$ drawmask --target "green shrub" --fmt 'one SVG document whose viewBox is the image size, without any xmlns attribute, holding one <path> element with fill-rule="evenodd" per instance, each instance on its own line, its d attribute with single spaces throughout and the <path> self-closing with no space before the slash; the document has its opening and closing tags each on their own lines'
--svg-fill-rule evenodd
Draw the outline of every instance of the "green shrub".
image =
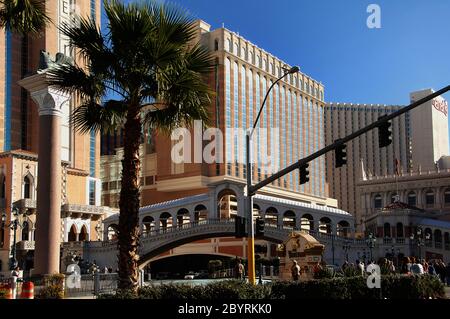
<svg viewBox="0 0 450 319">
<path fill-rule="evenodd" d="M 36 297 L 38 299 L 63 299 L 64 297 L 64 292 L 62 288 L 58 285 L 50 285 L 40 289 L 40 290 Z"/>
<path fill-rule="evenodd" d="M 139 289 L 137 296 L 131 293 L 123 292 L 118 292 L 114 295 L 104 295 L 100 298 L 130 299 L 134 298 L 145 299 L 189 299 L 212 300 L 237 299 L 378 299 L 382 298 L 393 299 L 408 299 L 441 298 L 445 296 L 444 287 L 437 277 L 428 275 L 414 276 L 390 275 L 381 277 L 381 289 L 371 289 L 367 287 L 367 277 L 359 276 L 318 279 L 296 282 L 280 281 L 268 284 L 254 286 L 243 281 L 235 280 L 229 280 L 221 281 L 202 286 L 174 285 L 176 284 L 148 286 Z"/>
</svg>

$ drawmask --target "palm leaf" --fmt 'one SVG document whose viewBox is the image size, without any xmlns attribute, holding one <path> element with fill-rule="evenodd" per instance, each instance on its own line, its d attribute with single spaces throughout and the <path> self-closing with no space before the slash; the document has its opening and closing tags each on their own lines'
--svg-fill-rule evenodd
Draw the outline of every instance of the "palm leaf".
<svg viewBox="0 0 450 319">
<path fill-rule="evenodd" d="M 45 28 L 46 25 L 51 22 L 50 18 L 45 11 L 45 0 L 0 0 L 0 26 L 3 28 L 8 28 L 12 31 L 24 35 L 29 34 L 36 35 Z"/>
</svg>

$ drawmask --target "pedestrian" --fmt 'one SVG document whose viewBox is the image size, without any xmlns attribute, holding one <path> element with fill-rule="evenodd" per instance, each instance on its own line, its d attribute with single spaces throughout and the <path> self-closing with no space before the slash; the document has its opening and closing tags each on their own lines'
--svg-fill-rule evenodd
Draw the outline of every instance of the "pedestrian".
<svg viewBox="0 0 450 319">
<path fill-rule="evenodd" d="M 356 269 L 361 276 L 364 276 L 364 268 L 365 268 L 363 263 L 359 260 L 356 260 Z"/>
<path fill-rule="evenodd" d="M 409 257 L 407 256 L 406 255 L 403 259 L 402 264 L 400 268 L 400 272 L 403 274 L 410 274 L 411 270 L 411 261 Z"/>
<path fill-rule="evenodd" d="M 420 275 L 424 273 L 423 267 L 418 260 L 416 263 L 416 258 L 414 257 L 412 257 L 411 273 L 415 275 Z"/>
<path fill-rule="evenodd" d="M 17 297 L 17 285 L 20 275 L 20 269 L 17 265 L 11 273 L 11 283 L 12 295 L 12 299 L 16 299 Z"/>
<path fill-rule="evenodd" d="M 293 281 L 297 281 L 299 280 L 300 272 L 300 267 L 295 259 L 294 261 L 293 259 L 293 264 L 291 268 L 291 272 Z"/>
<path fill-rule="evenodd" d="M 236 278 L 242 280 L 244 279 L 244 267 L 240 259 L 237 259 L 236 267 L 235 268 Z"/>
</svg>

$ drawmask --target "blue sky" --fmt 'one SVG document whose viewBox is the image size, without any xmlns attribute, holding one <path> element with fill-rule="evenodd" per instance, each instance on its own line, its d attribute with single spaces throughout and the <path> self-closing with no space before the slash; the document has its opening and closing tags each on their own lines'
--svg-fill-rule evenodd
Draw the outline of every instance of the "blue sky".
<svg viewBox="0 0 450 319">
<path fill-rule="evenodd" d="M 224 23 L 226 28 L 239 33 L 244 37 L 262 48 L 292 65 L 298 65 L 302 71 L 325 85 L 325 101 L 338 102 L 394 104 L 409 104 L 409 92 L 420 89 L 431 87 L 436 90 L 450 84 L 450 0 L 349 0 L 341 1 L 319 0 L 312 1 L 300 0 L 182 0 L 173 1 L 189 11 L 192 16 L 202 19 L 212 25 L 212 29 L 220 27 Z M 381 29 L 369 29 L 365 23 L 369 15 L 366 10 L 370 3 L 377 3 L 381 9 Z M 444 97 L 450 100 L 450 93 Z"/>
</svg>

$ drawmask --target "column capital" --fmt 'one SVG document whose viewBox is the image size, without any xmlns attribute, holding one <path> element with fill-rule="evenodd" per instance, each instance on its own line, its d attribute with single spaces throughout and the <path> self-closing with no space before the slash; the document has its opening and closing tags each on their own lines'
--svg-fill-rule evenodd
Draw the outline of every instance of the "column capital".
<svg viewBox="0 0 450 319">
<path fill-rule="evenodd" d="M 66 93 L 59 90 L 53 86 L 48 86 L 48 75 L 45 73 L 41 73 L 30 76 L 19 81 L 18 84 L 30 92 L 30 96 L 37 104 L 39 108 L 39 116 L 48 115 L 57 116 L 62 117 L 62 108 L 70 99 L 70 95 Z"/>
</svg>

